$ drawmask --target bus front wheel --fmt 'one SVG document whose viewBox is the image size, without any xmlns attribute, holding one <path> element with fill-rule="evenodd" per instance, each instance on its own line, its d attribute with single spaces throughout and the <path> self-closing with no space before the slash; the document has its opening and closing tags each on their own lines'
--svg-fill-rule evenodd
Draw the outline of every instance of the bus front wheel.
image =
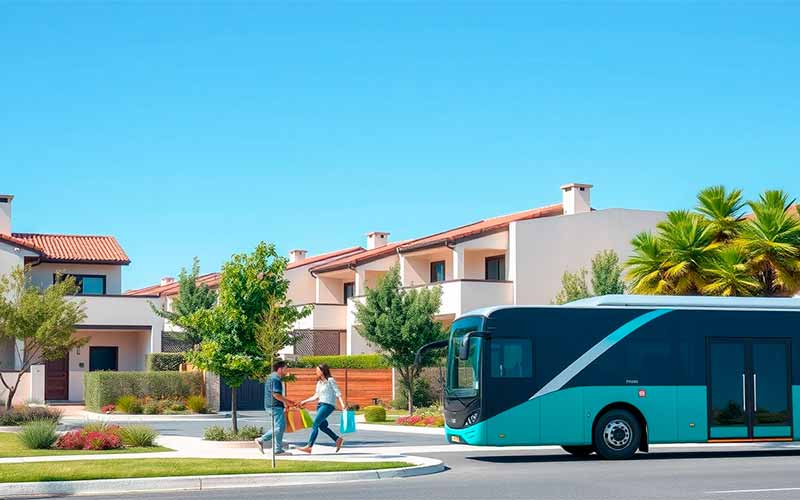
<svg viewBox="0 0 800 500">
<path fill-rule="evenodd" d="M 563 450 L 572 455 L 578 457 L 586 457 L 594 452 L 594 448 L 590 445 L 566 445 L 562 446 Z"/>
<path fill-rule="evenodd" d="M 594 441 L 595 449 L 602 458 L 615 460 L 631 458 L 639 448 L 641 437 L 641 428 L 635 416 L 623 409 L 611 409 L 605 413 L 598 419 L 594 429 Z"/>
</svg>

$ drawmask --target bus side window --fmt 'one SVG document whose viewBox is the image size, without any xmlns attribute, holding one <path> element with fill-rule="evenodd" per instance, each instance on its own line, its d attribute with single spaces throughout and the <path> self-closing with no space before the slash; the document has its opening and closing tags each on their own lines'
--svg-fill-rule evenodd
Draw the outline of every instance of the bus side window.
<svg viewBox="0 0 800 500">
<path fill-rule="evenodd" d="M 491 342 L 490 369 L 490 376 L 494 378 L 532 378 L 533 366 L 532 343 L 531 339 L 515 338 L 493 338 Z"/>
</svg>

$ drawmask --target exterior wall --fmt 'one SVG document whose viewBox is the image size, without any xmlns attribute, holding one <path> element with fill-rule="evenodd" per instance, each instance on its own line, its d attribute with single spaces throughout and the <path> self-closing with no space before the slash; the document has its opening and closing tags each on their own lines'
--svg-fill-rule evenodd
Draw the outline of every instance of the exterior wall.
<svg viewBox="0 0 800 500">
<path fill-rule="evenodd" d="M 10 273 L 15 268 L 24 264 L 24 256 L 32 256 L 36 255 L 28 251 L 16 248 L 4 242 L 0 242 L 0 275 L 4 275 Z"/>
<path fill-rule="evenodd" d="M 318 276 L 316 283 L 316 303 L 329 303 L 342 304 L 343 302 L 344 286 L 345 280 L 337 278 L 329 278 L 321 276 Z"/>
<path fill-rule="evenodd" d="M 508 279 L 514 282 L 513 304 L 549 304 L 561 288 L 561 277 L 565 271 L 573 272 L 590 265 L 591 260 L 597 252 L 608 249 L 614 250 L 623 262 L 631 255 L 632 249 L 630 242 L 638 232 L 655 229 L 656 224 L 665 218 L 665 212 L 619 209 L 607 209 L 592 212 L 515 222 L 510 225 L 507 263 Z"/>
<path fill-rule="evenodd" d="M 110 330 L 77 330 L 75 336 L 77 338 L 89 338 L 88 344 L 69 352 L 69 401 L 80 401 L 84 399 L 83 386 L 83 374 L 89 370 L 89 355 L 91 346 L 118 346 L 118 371 L 143 371 L 145 367 L 145 357 L 149 352 L 150 332 L 138 331 Z"/>
<path fill-rule="evenodd" d="M 312 330 L 316 329 L 327 330 L 344 330 L 346 326 L 347 316 L 347 306 L 343 304 L 315 304 L 311 315 L 298 321 L 294 325 L 293 329 L 307 329 Z"/>
<path fill-rule="evenodd" d="M 80 264 L 58 263 L 43 263 L 32 267 L 29 273 L 32 283 L 41 288 L 45 288 L 53 283 L 53 275 L 59 272 L 63 273 L 78 274 L 101 275 L 106 276 L 106 294 L 111 295 L 118 295 L 122 293 L 121 276 L 122 265 L 94 265 Z"/>
<path fill-rule="evenodd" d="M 13 400 L 12 403 L 14 406 L 27 404 L 28 402 L 32 400 L 31 387 L 31 374 L 29 372 L 23 374 Z M 0 383 L 0 404 L 4 404 L 7 396 L 7 392 L 4 386 Z M 10 382 L 16 379 L 16 372 L 3 372 L 4 379 Z"/>
<path fill-rule="evenodd" d="M 404 262 L 402 268 L 402 282 L 404 286 L 415 286 L 430 283 L 431 274 L 430 269 L 430 263 L 438 261 L 445 261 L 445 279 L 450 280 L 454 279 L 453 256 L 453 251 L 446 247 L 426 252 L 403 254 L 402 259 Z"/>
<path fill-rule="evenodd" d="M 464 274 L 463 278 L 468 279 L 485 279 L 486 275 L 485 260 L 486 258 L 500 255 L 505 255 L 505 249 L 500 250 L 494 249 L 490 249 L 486 250 L 480 250 L 464 251 Z"/>
<path fill-rule="evenodd" d="M 159 298 L 140 296 L 77 296 L 70 299 L 75 300 L 82 300 L 87 317 L 81 324 L 85 325 L 98 326 L 135 326 L 137 330 L 146 328 L 154 334 L 150 335 L 148 352 L 161 352 L 161 337 L 164 321 L 152 311 L 150 304 L 159 305 Z"/>
<path fill-rule="evenodd" d="M 306 304 L 315 302 L 316 296 L 316 281 L 309 271 L 308 265 L 287 270 L 284 277 L 290 281 L 287 294 L 287 298 L 295 304 Z"/>
</svg>

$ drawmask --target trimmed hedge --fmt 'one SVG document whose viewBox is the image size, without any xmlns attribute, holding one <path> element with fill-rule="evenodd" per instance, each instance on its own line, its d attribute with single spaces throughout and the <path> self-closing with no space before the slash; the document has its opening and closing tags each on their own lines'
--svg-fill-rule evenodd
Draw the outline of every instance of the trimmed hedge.
<svg viewBox="0 0 800 500">
<path fill-rule="evenodd" d="M 382 356 L 377 354 L 363 354 L 361 355 L 338 355 L 316 356 L 304 356 L 294 361 L 290 362 L 289 366 L 297 368 L 313 368 L 322 363 L 328 364 L 331 369 L 342 369 L 346 368 L 353 369 L 378 369 L 389 368 L 390 366 Z"/>
<path fill-rule="evenodd" d="M 385 422 L 387 414 L 386 409 L 381 406 L 366 406 L 364 410 L 365 421 L 369 423 L 372 422 Z"/>
<path fill-rule="evenodd" d="M 147 371 L 178 371 L 180 364 L 185 363 L 185 355 L 182 353 L 151 353 L 146 356 L 146 367 Z"/>
<path fill-rule="evenodd" d="M 115 403 L 122 396 L 131 395 L 140 398 L 148 397 L 159 400 L 164 399 L 184 399 L 190 396 L 201 394 L 202 386 L 202 374 L 198 372 L 166 372 L 162 371 L 144 372 L 93 371 L 84 373 L 85 404 L 88 409 L 96 411 L 108 404 Z"/>
</svg>

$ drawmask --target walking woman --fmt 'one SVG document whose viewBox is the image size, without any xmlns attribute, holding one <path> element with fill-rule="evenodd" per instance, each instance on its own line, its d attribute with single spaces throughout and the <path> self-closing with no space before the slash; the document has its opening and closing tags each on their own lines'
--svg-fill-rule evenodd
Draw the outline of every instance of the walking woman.
<svg viewBox="0 0 800 500">
<path fill-rule="evenodd" d="M 336 443 L 336 452 L 338 453 L 341 448 L 344 440 L 336 434 L 329 426 L 327 419 L 335 410 L 335 403 L 338 398 L 343 411 L 346 407 L 341 397 L 341 393 L 334 379 L 331 375 L 329 366 L 326 364 L 320 364 L 316 369 L 317 382 L 315 394 L 301 402 L 300 406 L 318 400 L 317 412 L 313 424 L 311 433 L 306 447 L 298 448 L 298 450 L 306 453 L 310 453 L 320 430 L 329 436 Z"/>
</svg>

